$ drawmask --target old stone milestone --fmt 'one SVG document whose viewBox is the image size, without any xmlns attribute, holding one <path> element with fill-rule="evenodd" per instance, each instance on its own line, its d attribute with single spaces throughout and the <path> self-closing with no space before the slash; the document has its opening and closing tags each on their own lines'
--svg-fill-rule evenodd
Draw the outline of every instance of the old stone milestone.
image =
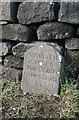
<svg viewBox="0 0 79 120">
<path fill-rule="evenodd" d="M 56 49 L 54 45 L 52 46 L 50 46 L 46 43 L 38 43 L 40 44 L 36 44 L 36 45 L 25 52 L 24 62 L 23 71 L 21 86 L 21 90 L 22 89 L 24 93 L 30 92 L 31 93 L 39 93 L 37 94 L 42 93 L 48 95 L 54 94 L 58 94 L 59 82 L 60 75 L 61 71 L 62 61 L 63 59 L 62 55 L 60 55 L 59 51 Z"/>
</svg>

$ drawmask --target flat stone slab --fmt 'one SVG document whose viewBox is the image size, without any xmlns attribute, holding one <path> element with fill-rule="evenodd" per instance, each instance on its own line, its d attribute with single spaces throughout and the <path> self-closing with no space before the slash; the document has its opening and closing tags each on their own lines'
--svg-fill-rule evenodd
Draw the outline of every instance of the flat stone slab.
<svg viewBox="0 0 79 120">
<path fill-rule="evenodd" d="M 28 27 L 24 25 L 18 24 L 6 24 L 8 25 L 3 25 L 2 28 L 2 39 L 8 40 L 12 41 L 10 40 L 17 41 L 23 41 L 24 42 L 34 40 L 35 36 L 35 34 L 32 29 L 31 29 Z"/>
<path fill-rule="evenodd" d="M 79 24 L 79 1 L 73 2 L 69 1 L 71 2 L 61 2 L 64 0 L 61 0 L 60 5 L 59 16 L 58 21 L 70 23 Z"/>
<path fill-rule="evenodd" d="M 62 62 L 63 58 L 58 51 L 54 46 L 51 47 L 45 43 L 38 43 L 40 44 L 35 44 L 37 45 L 33 47 L 26 51 L 25 54 L 24 61 L 23 72 L 21 84 L 21 90 L 22 88 L 23 92 L 28 93 L 26 92 L 35 93 L 39 93 L 37 94 L 42 93 L 48 95 L 54 94 L 58 94 L 59 86 L 59 80 L 62 67 L 60 66 L 62 66 Z"/>
<path fill-rule="evenodd" d="M 51 3 L 50 5 L 50 2 L 35 2 L 37 3 L 33 2 L 27 2 L 25 1 L 19 5 L 18 11 L 18 15 L 19 23 L 25 24 L 29 24 L 36 23 L 43 21 L 51 21 L 55 19 L 54 11 L 54 7 L 55 3 Z"/>
<path fill-rule="evenodd" d="M 37 36 L 39 40 L 49 40 L 47 41 L 52 40 L 53 41 L 55 39 L 60 39 L 69 38 L 74 36 L 74 29 L 72 25 L 70 25 L 63 23 L 53 22 L 49 22 L 51 23 L 46 23 L 40 26 L 37 31 Z"/>
</svg>

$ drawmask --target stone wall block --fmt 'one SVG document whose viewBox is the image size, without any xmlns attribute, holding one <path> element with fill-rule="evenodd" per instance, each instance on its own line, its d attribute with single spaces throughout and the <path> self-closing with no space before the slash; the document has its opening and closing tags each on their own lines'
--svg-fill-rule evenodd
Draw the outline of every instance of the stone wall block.
<svg viewBox="0 0 79 120">
<path fill-rule="evenodd" d="M 69 50 L 79 50 L 79 38 L 70 38 L 66 40 L 65 41 L 65 48 L 67 48 Z"/>
<path fill-rule="evenodd" d="M 46 21 L 50 21 L 55 20 L 54 9 L 54 7 L 55 3 L 51 3 L 50 5 L 50 2 L 35 2 L 37 3 L 32 2 L 28 2 L 24 1 L 23 3 L 19 5 L 18 11 L 18 15 L 19 23 L 26 24 L 38 23 L 41 22 Z"/>
<path fill-rule="evenodd" d="M 70 23 L 75 24 L 79 24 L 79 1 L 75 2 L 62 2 L 62 0 L 61 0 L 60 5 L 59 16 L 58 21 Z"/>
<path fill-rule="evenodd" d="M 48 40 L 49 41 L 55 39 L 62 39 L 72 37 L 74 36 L 74 30 L 73 26 L 68 24 L 55 22 L 49 22 L 51 23 L 46 23 L 40 26 L 37 31 L 37 35 L 39 40 Z"/>
<path fill-rule="evenodd" d="M 21 80 L 22 75 L 22 71 L 17 69 L 6 67 L 2 65 L 0 65 L 0 79 L 2 80 L 3 79 L 8 80 L 12 80 L 16 81 L 17 80 Z"/>
<path fill-rule="evenodd" d="M 8 2 L 4 1 L 6 2 L 0 2 L 0 20 L 3 20 L 13 22 L 17 22 L 18 21 L 17 18 L 17 12 L 19 4 L 19 2 Z"/>
<path fill-rule="evenodd" d="M 12 41 L 10 40 L 17 41 L 23 41 L 24 42 L 34 40 L 35 36 L 35 33 L 33 32 L 34 31 L 29 28 L 29 27 L 19 24 L 6 24 L 8 25 L 3 25 L 2 28 L 2 39 L 6 39 Z"/>
</svg>

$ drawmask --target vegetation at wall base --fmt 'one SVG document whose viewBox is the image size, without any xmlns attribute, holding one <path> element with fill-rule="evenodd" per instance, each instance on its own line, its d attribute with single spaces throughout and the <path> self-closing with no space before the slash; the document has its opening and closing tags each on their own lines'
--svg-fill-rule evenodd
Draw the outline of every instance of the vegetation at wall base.
<svg viewBox="0 0 79 120">
<path fill-rule="evenodd" d="M 71 118 L 76 119 L 74 118 L 79 118 L 79 91 L 77 78 L 71 75 L 70 77 L 69 71 L 72 70 L 71 73 L 75 71 L 74 70 L 70 68 L 73 66 L 74 62 L 73 61 L 70 65 L 66 64 L 65 67 L 64 72 L 62 73 L 60 82 L 61 84 L 61 88 L 60 95 L 54 95 L 48 96 L 41 94 L 23 93 L 21 89 L 21 81 L 15 81 L 15 82 L 11 80 L 2 80 L 2 84 L 1 86 L 2 92 L 0 94 L 0 98 L 2 98 L 2 108 L 0 108 L 1 111 L 2 109 L 3 119 L 8 118 L 62 118 L 60 119 L 67 118 Z M 70 57 L 72 58 L 76 58 L 74 56 L 75 54 Z M 70 61 L 72 60 L 69 57 Z M 77 59 L 73 59 L 75 60 Z"/>
<path fill-rule="evenodd" d="M 5 81 L 3 79 L 2 87 L 2 91 L 1 95 L 2 99 L 2 110 L 3 118 L 31 118 L 35 117 L 46 118 L 53 118 L 53 113 L 55 118 L 72 118 L 79 117 L 78 115 L 79 115 L 77 111 L 79 110 L 79 89 L 76 88 L 77 84 L 71 81 L 70 83 L 70 79 L 66 78 L 66 76 L 63 76 L 63 82 L 65 78 L 65 82 L 62 84 L 61 85 L 61 92 L 60 96 L 48 96 L 35 94 L 27 93 L 25 96 L 22 92 L 20 88 L 20 82 L 16 82 L 10 81 L 11 80 Z M 56 113 L 57 111 L 57 115 Z"/>
</svg>

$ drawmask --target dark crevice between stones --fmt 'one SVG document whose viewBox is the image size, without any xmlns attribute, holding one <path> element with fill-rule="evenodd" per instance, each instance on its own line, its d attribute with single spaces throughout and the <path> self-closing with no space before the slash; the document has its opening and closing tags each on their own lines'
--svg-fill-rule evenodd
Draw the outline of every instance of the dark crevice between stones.
<svg viewBox="0 0 79 120">
<path fill-rule="evenodd" d="M 2 56 L 2 65 L 4 65 L 4 56 Z"/>
<path fill-rule="evenodd" d="M 40 42 L 45 42 L 56 43 L 63 47 L 64 49 L 65 47 L 65 38 L 63 39 L 57 39 L 45 40 L 37 40 Z"/>
<path fill-rule="evenodd" d="M 41 21 L 36 23 L 32 23 L 27 25 L 26 26 L 30 27 L 32 30 L 36 32 L 39 27 L 44 24 L 52 22 L 56 22 L 54 21 L 49 21 L 45 20 L 47 21 Z"/>
<path fill-rule="evenodd" d="M 2 42 L 5 43 L 9 42 L 12 46 L 12 47 L 21 42 L 21 41 L 12 40 L 6 39 L 2 39 L 1 43 Z"/>
<path fill-rule="evenodd" d="M 60 5 L 57 1 L 54 6 L 54 9 L 55 21 L 58 21 L 58 17 L 60 6 Z"/>
<path fill-rule="evenodd" d="M 18 23 L 17 15 L 18 9 L 20 2 L 14 2 L 12 1 L 11 3 L 11 0 L 10 1 L 10 10 L 11 14 L 11 18 L 13 22 Z"/>
<path fill-rule="evenodd" d="M 75 26 L 75 34 L 76 38 L 79 38 L 79 36 L 77 32 L 78 32 L 79 25 L 75 25 L 74 28 Z"/>
<path fill-rule="evenodd" d="M 59 23 L 70 25 L 75 26 L 79 26 L 77 24 L 69 23 L 70 22 L 66 22 L 62 21 L 64 22 L 60 21 L 56 21 Z"/>
<path fill-rule="evenodd" d="M 79 25 L 73 24 L 74 30 L 74 37 L 76 37 L 78 26 Z"/>
</svg>

